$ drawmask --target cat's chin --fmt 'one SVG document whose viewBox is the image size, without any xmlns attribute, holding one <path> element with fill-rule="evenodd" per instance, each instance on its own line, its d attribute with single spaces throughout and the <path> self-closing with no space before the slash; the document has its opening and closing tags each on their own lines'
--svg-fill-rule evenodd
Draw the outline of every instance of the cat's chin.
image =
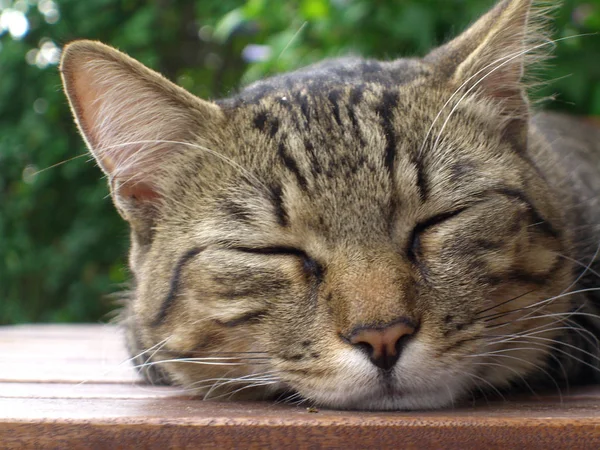
<svg viewBox="0 0 600 450">
<path fill-rule="evenodd" d="M 298 391 L 304 397 L 311 400 L 315 405 L 326 408 L 356 410 L 428 410 L 455 406 L 457 401 L 463 397 L 465 389 L 461 382 L 443 384 L 438 388 L 428 389 L 420 391 L 404 391 L 384 385 L 376 385 L 371 388 L 363 388 L 359 390 L 347 389 Z"/>
<path fill-rule="evenodd" d="M 370 394 L 352 395 L 347 392 L 343 393 L 315 393 L 309 396 L 317 406 L 337 409 L 358 410 L 426 410 L 443 408 L 453 406 L 458 395 L 444 388 L 438 390 L 425 392 L 413 393 L 386 392 L 376 391 Z"/>
<path fill-rule="evenodd" d="M 455 406 L 466 390 L 457 386 L 451 388 L 446 386 L 436 389 L 419 392 L 403 392 L 394 388 L 379 386 L 371 390 L 364 389 L 359 392 L 351 389 L 329 390 L 296 390 L 282 382 L 264 388 L 260 387 L 237 392 L 233 394 L 216 392 L 206 397 L 202 394 L 198 395 L 205 400 L 217 400 L 225 397 L 239 401 L 266 400 L 274 400 L 285 403 L 289 401 L 290 403 L 309 404 L 324 408 L 347 410 L 429 410 Z"/>
<path fill-rule="evenodd" d="M 428 410 L 455 406 L 474 387 L 472 379 L 464 367 L 459 370 L 454 369 L 442 361 L 432 358 L 428 346 L 414 341 L 411 346 L 407 347 L 401 360 L 391 372 L 383 372 L 375 367 L 362 353 L 349 350 L 340 351 L 332 360 L 330 365 L 336 367 L 337 371 L 324 377 L 320 374 L 297 377 L 290 376 L 286 383 L 290 389 L 317 406 L 325 408 L 359 410 Z"/>
</svg>

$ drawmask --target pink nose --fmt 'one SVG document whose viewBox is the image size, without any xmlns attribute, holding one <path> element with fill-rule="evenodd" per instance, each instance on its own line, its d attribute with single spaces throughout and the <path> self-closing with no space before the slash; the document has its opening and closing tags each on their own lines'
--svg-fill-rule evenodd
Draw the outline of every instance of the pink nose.
<svg viewBox="0 0 600 450">
<path fill-rule="evenodd" d="M 411 321 L 405 318 L 401 318 L 386 326 L 380 327 L 359 327 L 351 332 L 348 341 L 351 345 L 364 348 L 369 355 L 371 362 L 378 367 L 384 370 L 391 370 L 399 358 L 402 351 L 409 338 L 416 332 L 416 326 Z"/>
</svg>

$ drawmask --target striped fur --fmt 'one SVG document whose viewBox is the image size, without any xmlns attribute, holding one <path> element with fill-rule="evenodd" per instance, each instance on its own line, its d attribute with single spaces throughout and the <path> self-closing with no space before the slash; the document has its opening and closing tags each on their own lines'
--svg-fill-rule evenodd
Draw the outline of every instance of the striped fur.
<svg viewBox="0 0 600 450">
<path fill-rule="evenodd" d="M 151 381 L 176 383 L 207 397 L 226 395 L 260 398 L 284 392 L 327 406 L 366 409 L 407 409 L 444 407 L 477 393 L 522 387 L 560 386 L 597 379 L 600 295 L 596 294 L 600 212 L 600 131 L 573 118 L 530 112 L 523 76 L 533 53 L 546 45 L 541 38 L 543 11 L 526 0 L 504 0 L 462 35 L 424 58 L 384 62 L 355 58 L 332 60 L 252 84 L 232 98 L 209 102 L 197 99 L 128 57 L 102 44 L 82 41 L 66 47 L 61 66 L 65 88 L 82 134 L 110 181 L 114 202 L 132 229 L 131 267 L 136 288 L 123 314 L 133 358 Z M 395 323 L 400 318 L 417 330 L 394 367 L 384 372 L 370 363 L 365 353 L 345 339 L 353 330 Z"/>
</svg>

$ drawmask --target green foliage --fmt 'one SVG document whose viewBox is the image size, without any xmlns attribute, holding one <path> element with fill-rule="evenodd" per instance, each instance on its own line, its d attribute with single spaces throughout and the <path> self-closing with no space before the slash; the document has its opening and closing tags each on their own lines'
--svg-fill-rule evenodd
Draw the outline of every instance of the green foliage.
<svg viewBox="0 0 600 450">
<path fill-rule="evenodd" d="M 388 59 L 401 55 L 423 55 L 428 49 L 454 35 L 492 5 L 490 0 L 302 0 L 290 3 L 279 0 L 212 0 L 147 2 L 139 0 L 0 0 L 0 324 L 35 321 L 100 321 L 114 306 L 107 294 L 118 290 L 126 280 L 127 227 L 113 209 L 101 171 L 89 160 L 82 139 L 77 135 L 62 90 L 56 65 L 59 49 L 68 41 L 79 38 L 97 39 L 119 48 L 201 97 L 212 98 L 228 94 L 238 86 L 276 72 L 288 70 L 331 56 L 359 54 Z M 537 92 L 537 97 L 556 96 L 546 106 L 576 113 L 600 115 L 600 36 L 588 34 L 558 42 L 553 62 L 542 76 L 551 82 Z M 600 2 L 596 0 L 567 0 L 555 14 L 555 38 L 600 31 Z"/>
</svg>

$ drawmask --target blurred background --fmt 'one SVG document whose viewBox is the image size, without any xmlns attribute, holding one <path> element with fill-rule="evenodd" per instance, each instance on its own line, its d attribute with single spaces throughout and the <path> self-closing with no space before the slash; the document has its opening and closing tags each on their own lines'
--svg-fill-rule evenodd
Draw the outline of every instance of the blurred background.
<svg viewBox="0 0 600 450">
<path fill-rule="evenodd" d="M 0 0 L 0 324 L 30 322 L 106 321 L 115 304 L 113 293 L 119 291 L 127 280 L 126 257 L 128 242 L 127 227 L 114 210 L 101 172 L 87 156 L 82 139 L 78 136 L 61 89 L 57 65 L 63 45 L 80 37 L 99 40 L 119 48 L 195 94 L 209 99 L 229 95 L 239 86 L 269 74 L 289 70 L 329 56 L 356 54 L 387 59 L 403 55 L 421 55 L 461 31 L 494 3 L 490 0 L 251 0 L 245 1 L 219 0 Z M 555 57 L 540 74 L 548 83 L 532 92 L 544 107 L 586 115 L 600 115 L 600 35 L 576 36 L 600 31 L 600 0 L 566 0 L 554 14 L 553 38 L 573 37 L 556 43 Z"/>
</svg>

